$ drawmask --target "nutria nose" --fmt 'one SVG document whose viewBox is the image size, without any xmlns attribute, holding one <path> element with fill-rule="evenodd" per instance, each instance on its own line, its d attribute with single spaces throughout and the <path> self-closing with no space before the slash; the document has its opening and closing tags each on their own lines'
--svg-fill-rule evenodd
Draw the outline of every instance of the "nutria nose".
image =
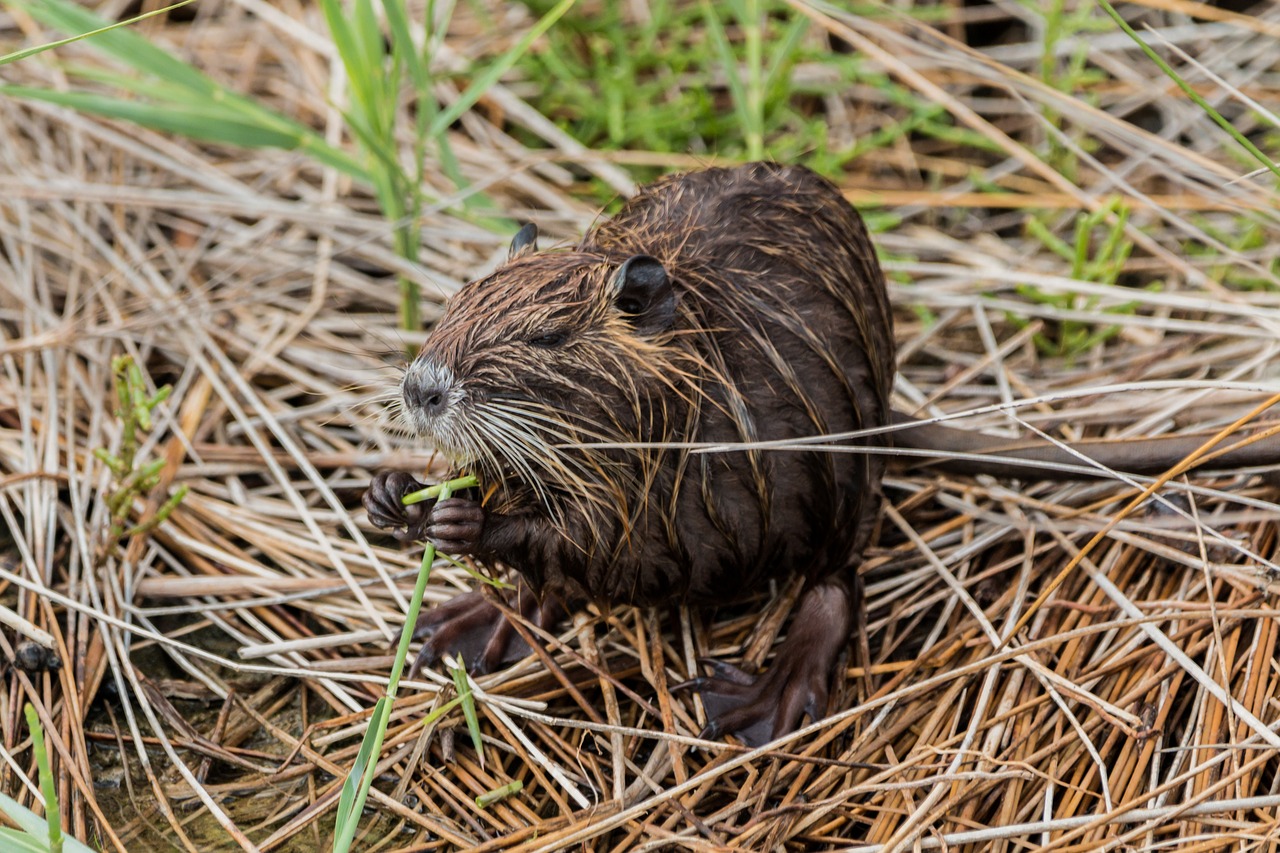
<svg viewBox="0 0 1280 853">
<path fill-rule="evenodd" d="M 438 416 L 448 407 L 448 389 L 442 386 L 424 387 L 414 382 L 406 382 L 403 389 L 404 402 L 411 408 L 420 410 L 425 414 L 432 417 Z"/>
</svg>

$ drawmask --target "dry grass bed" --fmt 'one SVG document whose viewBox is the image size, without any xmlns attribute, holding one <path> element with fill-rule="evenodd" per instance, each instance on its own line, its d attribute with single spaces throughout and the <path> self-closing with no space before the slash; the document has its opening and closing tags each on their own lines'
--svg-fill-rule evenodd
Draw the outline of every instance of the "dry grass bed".
<svg viewBox="0 0 1280 853">
<path fill-rule="evenodd" d="M 61 670 L 8 669 L 0 699 L 4 791 L 30 804 L 35 776 L 21 705 L 33 702 L 45 723 L 69 831 L 109 849 L 324 849 L 340 787 L 386 674 L 418 558 L 365 527 L 357 498 L 374 468 L 433 464 L 381 414 L 405 336 L 394 330 L 396 257 L 369 195 L 293 153 L 216 149 L 0 95 L 0 602 L 22 620 L 0 634 L 5 656 L 38 629 L 53 634 Z M 1280 831 L 1280 669 L 1275 487 L 1252 473 L 1172 479 L 1157 490 L 1180 512 L 1140 499 L 1149 481 L 1056 485 L 950 478 L 898 470 L 887 482 L 891 504 L 865 570 L 869 615 L 833 715 L 764 750 L 694 740 L 704 719 L 693 695 L 669 692 L 707 655 L 765 664 L 797 589 L 714 614 L 628 610 L 581 614 L 546 639 L 546 653 L 475 681 L 485 752 L 479 760 L 456 711 L 423 727 L 423 716 L 453 697 L 452 680 L 432 672 L 400 692 L 359 850 L 932 849 L 1264 849 Z M 1047 85 L 1033 16 L 1020 5 L 954 7 L 925 26 L 892 14 L 862 19 L 794 0 L 786 14 L 810 17 L 809 40 L 842 39 L 889 81 L 812 99 L 835 144 L 872 135 L 902 116 L 900 91 L 943 105 L 957 138 L 903 135 L 853 161 L 842 181 L 854 200 L 883 199 L 899 223 L 879 237 L 899 309 L 900 405 L 936 414 L 1033 399 L 1034 403 L 965 420 L 971 428 L 1119 436 L 1227 426 L 1277 394 L 1279 233 L 1274 189 L 1218 130 L 1116 32 L 1082 34 L 1096 79 Z M 586 154 L 524 103 L 536 84 L 513 73 L 450 133 L 461 170 L 502 209 L 558 239 L 577 236 L 597 212 L 584 181 L 625 186 L 626 168 L 702 163 L 641 150 Z M 334 127 L 332 68 L 317 10 L 305 4 L 276 3 L 292 26 L 247 1 L 203 5 L 195 22 L 149 21 L 147 31 L 223 81 L 316 125 Z M 1275 128 L 1255 106 L 1277 103 L 1277 10 L 1247 17 L 1194 3 L 1145 0 L 1144 20 L 1215 75 L 1160 47 L 1206 97 L 1264 148 Z M 121 450 L 111 360 L 129 354 L 151 388 L 173 386 L 141 440 L 138 462 L 163 460 L 158 488 L 131 501 L 130 523 L 144 522 L 179 484 L 190 492 L 155 531 L 112 536 L 108 499 L 118 485 L 94 450 Z M 419 279 L 434 305 L 505 252 L 504 240 L 445 203 L 425 221 Z M 452 57 L 490 55 L 504 47 L 461 9 L 447 42 Z M 1030 216 L 1073 249 L 1077 216 L 1096 212 L 1083 268 L 1025 225 Z M 460 568 L 441 562 L 426 595 L 436 603 L 473 583 Z M 9 82 L 57 84 L 59 72 L 40 59 L 0 70 Z M 23 15 L 0 11 L 0 49 L 40 35 Z M 481 810 L 473 798 L 516 780 L 524 790 Z M 1003 27 L 1000 45 L 965 46 L 977 25 Z M 1108 238 L 1131 253 L 1110 274 L 1101 250 Z M 792 73 L 819 78 L 825 69 L 802 62 Z M 81 45 L 62 56 L 98 61 Z"/>
</svg>

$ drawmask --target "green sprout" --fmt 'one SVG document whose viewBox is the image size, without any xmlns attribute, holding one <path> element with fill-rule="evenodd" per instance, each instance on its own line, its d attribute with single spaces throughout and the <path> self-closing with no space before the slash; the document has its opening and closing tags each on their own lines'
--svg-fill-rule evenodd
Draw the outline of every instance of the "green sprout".
<svg viewBox="0 0 1280 853">
<path fill-rule="evenodd" d="M 189 488 L 182 484 L 163 503 L 152 517 L 136 525 L 126 527 L 135 498 L 150 494 L 159 484 L 165 460 L 159 459 L 140 465 L 136 464 L 140 431 L 150 431 L 152 424 L 151 412 L 167 399 L 172 390 L 171 386 L 165 385 L 149 395 L 141 371 L 130 356 L 118 356 L 112 362 L 118 406 L 114 414 L 121 424 L 121 441 L 118 455 L 103 448 L 94 449 L 94 454 L 112 473 L 115 483 L 106 500 L 111 517 L 111 535 L 114 540 L 150 532 L 166 520 L 187 494 Z"/>
<path fill-rule="evenodd" d="M 0 827 L 0 849 L 17 853 L 92 853 L 92 848 L 73 837 L 62 833 L 60 810 L 56 793 L 56 778 L 53 774 L 42 727 L 37 712 L 29 702 L 24 708 L 39 776 L 39 784 L 46 814 L 43 818 L 5 794 L 0 793 L 0 811 L 20 828 Z"/>
<path fill-rule="evenodd" d="M 1077 217 L 1072 242 L 1068 242 L 1057 236 L 1037 217 L 1027 221 L 1027 231 L 1047 248 L 1071 264 L 1070 276 L 1073 280 L 1111 285 L 1116 284 L 1133 249 L 1133 243 L 1123 236 L 1130 212 L 1120 199 L 1114 198 L 1097 210 Z M 1046 354 L 1073 360 L 1118 333 L 1121 327 L 1113 324 L 1096 330 L 1093 323 L 1076 320 L 1064 320 L 1051 332 L 1036 334 L 1034 338 L 1037 347 Z M 1109 314 L 1127 314 L 1134 310 L 1137 302 L 1129 302 L 1097 310 L 1098 297 L 1083 299 L 1075 293 L 1049 293 L 1030 285 L 1018 285 L 1017 292 L 1031 302 L 1066 310 L 1086 310 Z M 1015 324 L 1026 326 L 1025 319 L 1009 317 Z"/>
</svg>

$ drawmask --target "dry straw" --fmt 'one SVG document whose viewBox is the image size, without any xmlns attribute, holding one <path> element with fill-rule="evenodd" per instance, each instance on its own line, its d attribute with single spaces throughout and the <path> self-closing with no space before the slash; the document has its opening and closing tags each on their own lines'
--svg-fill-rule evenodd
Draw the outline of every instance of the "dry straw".
<svg viewBox="0 0 1280 853">
<path fill-rule="evenodd" d="M 397 275 L 419 283 L 428 322 L 451 291 L 500 257 L 505 245 L 460 200 L 478 193 L 555 239 L 572 240 L 598 212 L 577 177 L 625 191 L 626 170 L 705 162 L 646 150 L 593 153 L 529 104 L 538 83 L 510 72 L 446 133 L 466 190 L 428 167 L 419 266 L 400 261 L 369 189 L 297 152 L 193 143 L 40 102 L 0 99 L 0 604 L 12 611 L 0 650 L 51 635 L 61 670 L 9 669 L 0 704 L 5 791 L 31 806 L 38 788 L 21 706 L 39 709 L 68 833 L 113 850 L 322 850 L 375 700 L 382 694 L 419 555 L 374 535 L 354 508 L 372 470 L 390 466 L 446 472 L 383 416 L 407 336 L 396 332 Z M 693 738 L 705 721 L 695 696 L 669 691 L 709 655 L 766 664 L 795 588 L 717 613 L 588 610 L 551 633 L 523 625 L 546 645 L 544 654 L 471 682 L 485 752 L 480 762 L 455 710 L 432 716 L 456 691 L 444 672 L 401 684 L 377 765 L 359 850 L 967 849 L 1253 848 L 1276 836 L 1279 793 L 1275 487 L 1251 474 L 1170 479 L 1162 491 L 1175 509 L 1125 508 L 1147 482 L 1044 486 L 898 472 L 886 482 L 893 507 L 864 568 L 869 612 L 831 716 L 758 751 Z M 1275 188 L 1224 134 L 1125 38 L 1085 31 L 1056 42 L 1056 57 L 1087 51 L 1091 76 L 1075 92 L 1040 76 L 1043 40 L 1026 25 L 1024 7 L 945 5 L 926 23 L 793 0 L 786 14 L 809 18 L 808 44 L 849 46 L 885 83 L 819 91 L 807 102 L 833 140 L 869 137 L 900 113 L 902 92 L 933 102 L 951 119 L 955 139 L 905 134 L 849 163 L 842 184 L 854 201 L 886 203 L 899 221 L 879 238 L 899 310 L 900 404 L 933 415 L 983 408 L 966 426 L 1070 436 L 1222 428 L 1274 392 L 1279 322 Z M 312 4 L 240 2 L 200 7 L 196 21 L 152 19 L 138 30 L 232 86 L 308 123 L 327 144 L 343 146 L 337 55 Z M 1276 128 L 1244 104 L 1276 102 L 1275 10 L 1251 18 L 1180 0 L 1141 3 L 1157 51 L 1237 129 L 1265 149 Z M 104 498 L 117 484 L 94 450 L 120 448 L 110 362 L 131 355 L 150 390 L 173 386 L 140 439 L 138 459 L 161 460 L 159 487 L 132 500 L 131 522 L 144 523 L 179 483 L 190 493 L 154 531 L 114 539 Z M 466 57 L 501 56 L 535 21 L 521 5 L 459 4 L 438 51 L 442 70 L 455 71 Z M 0 53 L 54 37 L 15 5 L 0 10 Z M 41 57 L 3 67 L 5 82 L 63 88 L 64 72 Z M 425 596 L 429 607 L 474 583 L 461 567 L 438 563 Z M 981 49 L 965 44 L 966 27 L 1007 26 L 1006 43 Z M 444 75 L 434 89 L 444 115 L 466 89 Z M 77 43 L 58 56 L 101 69 L 101 55 Z M 1092 215 L 1084 259 L 1073 256 L 1077 214 Z M 822 80 L 821 63 L 800 62 L 794 80 Z M 1110 239 L 1120 260 L 1101 264 L 1095 249 Z"/>
</svg>

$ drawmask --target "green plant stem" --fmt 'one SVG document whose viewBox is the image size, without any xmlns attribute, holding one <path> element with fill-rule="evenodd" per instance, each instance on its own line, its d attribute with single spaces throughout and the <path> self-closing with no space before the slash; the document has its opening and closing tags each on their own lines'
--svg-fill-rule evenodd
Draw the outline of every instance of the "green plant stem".
<svg viewBox="0 0 1280 853">
<path fill-rule="evenodd" d="M 406 506 L 437 498 L 443 499 L 449 493 L 478 486 L 478 479 L 473 475 L 466 475 L 407 494 L 402 499 L 402 503 Z"/>
<path fill-rule="evenodd" d="M 344 784 L 344 793 L 340 800 L 335 826 L 334 853 L 347 853 L 352 843 L 376 771 L 378 760 L 417 621 L 436 551 L 435 546 L 428 541 L 425 549 L 384 695 L 375 706 L 360 752 L 367 759 L 362 763 L 358 757 Z M 455 488 L 467 488 L 478 484 L 475 476 L 466 476 L 433 486 L 405 497 L 403 501 L 407 504 L 431 498 L 447 499 Z"/>
<path fill-rule="evenodd" d="M 39 772 L 39 780 L 42 796 L 45 802 L 45 816 L 47 827 L 47 836 L 50 853 L 61 853 L 63 846 L 60 812 L 57 796 L 55 781 L 44 740 L 43 731 L 37 712 L 31 704 L 27 703 L 24 708 Z"/>
<path fill-rule="evenodd" d="M 509 783 L 480 795 L 475 798 L 476 805 L 482 809 L 486 808 L 494 803 L 518 793 L 522 790 L 523 784 L 521 780 L 514 780 Z"/>
<path fill-rule="evenodd" d="M 1198 106 L 1216 123 L 1230 135 L 1260 163 L 1280 178 L 1280 167 L 1259 149 L 1201 96 L 1157 53 L 1142 39 L 1136 33 L 1107 0 L 1098 0 L 1099 4 L 1116 23 L 1163 72 Z"/>
</svg>

